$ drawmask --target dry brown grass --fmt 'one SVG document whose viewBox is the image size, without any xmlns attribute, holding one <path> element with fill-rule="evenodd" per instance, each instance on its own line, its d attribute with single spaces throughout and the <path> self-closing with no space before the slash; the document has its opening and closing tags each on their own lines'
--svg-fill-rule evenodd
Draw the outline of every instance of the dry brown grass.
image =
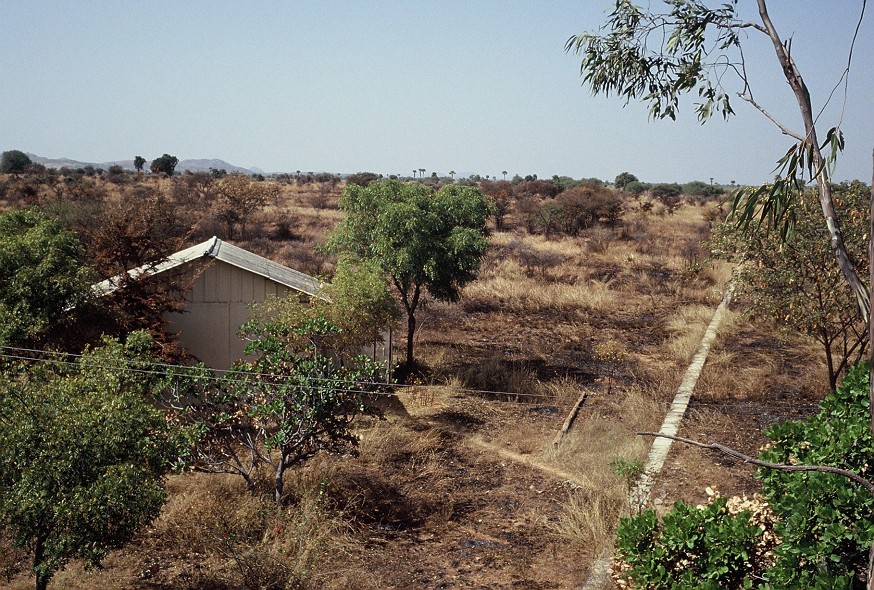
<svg viewBox="0 0 874 590">
<path fill-rule="evenodd" d="M 111 555 L 106 572 L 95 573 L 73 566 L 60 574 L 54 587 L 133 587 L 140 572 L 157 559 L 162 569 L 152 581 L 155 588 L 317 587 L 324 588 L 387 588 L 457 580 L 457 585 L 552 587 L 577 584 L 586 560 L 609 546 L 615 520 L 625 512 L 626 484 L 610 464 L 616 458 L 644 461 L 650 441 L 634 435 L 637 430 L 657 430 L 732 272 L 729 264 L 703 265 L 699 240 L 707 234 L 708 208 L 683 205 L 671 216 L 658 204 L 650 214 L 632 206 L 615 228 L 601 227 L 550 240 L 526 232 L 519 212 L 507 217 L 508 231 L 494 233 L 478 280 L 466 287 L 460 306 L 433 302 L 421 312 L 416 351 L 440 386 L 404 389 L 387 405 L 387 420 L 366 419 L 359 424 L 360 458 L 321 458 L 287 476 L 290 503 L 279 510 L 268 499 L 247 496 L 236 479 L 188 474 L 170 480 L 170 500 L 152 530 L 126 551 Z M 772 409 L 809 401 L 823 387 L 814 351 L 730 313 L 702 375 L 682 433 L 754 450 L 761 441 L 760 428 L 779 418 Z M 256 216 L 243 245 L 313 275 L 331 275 L 334 261 L 315 251 L 342 216 L 335 206 L 339 187 L 287 184 L 276 202 Z M 756 486 L 750 475 L 699 450 L 675 447 L 653 495 L 662 507 L 679 498 L 696 500 L 704 486 L 716 484 L 724 493 Z M 567 412 L 584 390 L 590 394 L 568 436 L 557 449 L 551 443 Z M 609 345 L 622 352 L 622 360 L 609 367 L 597 353 Z M 458 565 L 478 547 L 488 547 L 468 564 Z M 506 392 L 490 395 L 466 389 Z"/>
</svg>

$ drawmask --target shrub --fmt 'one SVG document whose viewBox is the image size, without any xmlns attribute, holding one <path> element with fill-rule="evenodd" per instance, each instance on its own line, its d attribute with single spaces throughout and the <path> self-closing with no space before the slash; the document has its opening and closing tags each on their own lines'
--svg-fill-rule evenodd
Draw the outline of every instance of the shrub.
<svg viewBox="0 0 874 590">
<path fill-rule="evenodd" d="M 734 502 L 717 497 L 708 506 L 694 508 L 679 501 L 661 521 L 651 509 L 634 518 L 623 518 L 617 530 L 616 576 L 639 587 L 702 588 L 863 588 L 869 548 L 874 537 L 874 497 L 861 486 L 840 475 L 819 472 L 761 469 L 757 476 L 763 481 L 763 495 L 773 513 L 773 518 L 760 501 Z M 840 388 L 823 399 L 818 414 L 807 419 L 775 425 L 765 432 L 773 442 L 761 455 L 763 461 L 786 464 L 837 466 L 864 475 L 874 463 L 874 447 L 869 429 L 867 363 L 852 368 Z"/>
<path fill-rule="evenodd" d="M 622 518 L 617 532 L 614 576 L 620 580 L 633 580 L 634 586 L 642 588 L 707 589 L 715 590 L 758 587 L 771 545 L 749 509 L 734 511 L 729 508 L 727 498 L 715 496 L 707 505 L 694 506 L 681 502 L 675 504 L 673 510 L 660 519 L 653 510 L 645 511 L 635 518 Z"/>
</svg>

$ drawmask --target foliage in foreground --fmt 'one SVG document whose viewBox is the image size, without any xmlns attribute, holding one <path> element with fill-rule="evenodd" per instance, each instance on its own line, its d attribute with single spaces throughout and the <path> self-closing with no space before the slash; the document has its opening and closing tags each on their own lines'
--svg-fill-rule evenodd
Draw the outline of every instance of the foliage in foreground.
<svg viewBox="0 0 874 590">
<path fill-rule="evenodd" d="M 94 276 L 93 271 L 81 262 L 84 252 L 76 236 L 36 209 L 0 213 L 0 345 L 41 346 L 69 328 L 72 320 L 72 310 L 87 301 Z"/>
<path fill-rule="evenodd" d="M 373 411 L 365 404 L 364 395 L 376 389 L 382 367 L 363 357 L 352 359 L 345 367 L 313 350 L 308 354 L 295 351 L 286 346 L 291 337 L 309 335 L 309 340 L 333 332 L 337 328 L 322 318 L 309 318 L 303 324 L 291 326 L 254 320 L 246 324 L 242 329 L 252 341 L 246 348 L 246 355 L 256 355 L 256 360 L 238 363 L 218 383 L 206 372 L 199 383 L 186 375 L 187 385 L 176 390 L 173 404 L 181 409 L 177 417 L 187 426 L 191 437 L 190 458 L 196 471 L 232 474 L 242 477 L 250 493 L 254 493 L 257 470 L 264 467 L 273 471 L 274 500 L 278 503 L 283 499 L 285 471 L 300 465 L 320 452 L 335 453 L 354 453 L 359 439 L 350 429 L 357 415 Z"/>
<path fill-rule="evenodd" d="M 763 481 L 763 494 L 774 515 L 773 532 L 779 540 L 770 552 L 767 526 L 754 511 L 744 510 L 733 514 L 721 498 L 702 508 L 679 503 L 660 520 L 651 509 L 636 517 L 622 519 L 617 530 L 616 556 L 621 579 L 637 588 L 864 588 L 868 549 L 874 536 L 874 499 L 864 488 L 836 474 L 761 469 L 757 476 Z M 850 371 L 841 386 L 821 403 L 819 413 L 806 419 L 772 426 L 766 433 L 773 442 L 759 457 L 766 461 L 789 464 L 837 466 L 866 476 L 874 462 L 874 450 L 869 429 L 867 364 L 859 364 Z"/>
<path fill-rule="evenodd" d="M 15 544 L 30 551 L 37 588 L 45 588 L 53 575 L 70 559 L 80 558 L 97 567 L 110 549 L 120 547 L 130 540 L 137 530 L 157 516 L 165 499 L 163 477 L 177 455 L 177 443 L 161 412 L 148 401 L 153 380 L 148 374 L 130 368 L 152 360 L 147 353 L 152 340 L 143 333 L 133 333 L 125 345 L 106 339 L 101 347 L 86 352 L 73 367 L 58 369 L 46 365 L 7 371 L 0 386 L 0 524 L 12 534 Z"/>
<path fill-rule="evenodd" d="M 751 315 L 762 318 L 772 318 L 783 328 L 796 331 L 813 338 L 822 346 L 828 370 L 830 389 L 835 390 L 840 377 L 850 365 L 862 358 L 868 342 L 867 327 L 859 315 L 853 295 L 846 285 L 840 269 L 832 263 L 833 255 L 827 235 L 821 229 L 821 212 L 819 200 L 811 190 L 798 197 L 793 209 L 796 220 L 794 231 L 784 240 L 778 234 L 760 225 L 738 226 L 733 219 L 716 226 L 710 245 L 713 257 L 746 263 L 738 268 L 740 290 L 749 301 Z M 868 222 L 870 190 L 863 182 L 835 184 L 832 188 L 845 243 L 852 258 L 860 269 L 867 274 Z"/>
</svg>

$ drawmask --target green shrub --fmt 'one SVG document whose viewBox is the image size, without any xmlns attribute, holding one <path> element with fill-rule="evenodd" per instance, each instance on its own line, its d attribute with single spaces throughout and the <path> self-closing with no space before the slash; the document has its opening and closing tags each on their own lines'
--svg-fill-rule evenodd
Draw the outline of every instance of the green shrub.
<svg viewBox="0 0 874 590">
<path fill-rule="evenodd" d="M 874 537 L 874 498 L 863 487 L 840 475 L 806 471 L 789 472 L 762 468 L 757 475 L 763 482 L 763 494 L 774 518 L 758 508 L 731 510 L 731 501 L 718 498 L 705 507 L 694 508 L 679 501 L 661 521 L 651 509 L 634 518 L 623 518 L 617 530 L 615 575 L 639 588 L 864 588 L 868 551 Z M 868 364 L 859 364 L 850 371 L 841 386 L 822 401 L 819 413 L 806 419 L 773 426 L 765 432 L 773 442 L 760 458 L 773 463 L 837 466 L 865 476 L 874 464 L 874 448 L 869 429 Z M 768 528 L 773 521 L 773 535 Z"/>
<path fill-rule="evenodd" d="M 863 582 L 869 548 L 874 538 L 874 498 L 861 486 L 835 474 L 804 472 L 788 472 L 762 469 L 758 475 L 763 482 L 763 491 L 781 519 L 775 530 L 784 541 L 777 551 L 778 562 L 768 576 L 779 587 L 865 588 Z M 868 364 L 859 364 L 850 371 L 839 388 L 822 401 L 819 414 L 803 420 L 775 425 L 766 432 L 775 444 L 761 455 L 762 460 L 783 463 L 838 466 L 870 478 L 870 470 L 874 463 L 874 450 L 870 433 Z"/>
<path fill-rule="evenodd" d="M 706 589 L 759 588 L 756 578 L 761 565 L 754 561 L 764 531 L 754 523 L 748 510 L 733 514 L 727 509 L 727 498 L 717 498 L 706 506 L 694 506 L 678 501 L 671 511 L 660 520 L 653 510 L 648 510 L 633 518 L 622 518 L 617 530 L 616 551 L 619 578 L 632 580 L 635 588 Z"/>
</svg>

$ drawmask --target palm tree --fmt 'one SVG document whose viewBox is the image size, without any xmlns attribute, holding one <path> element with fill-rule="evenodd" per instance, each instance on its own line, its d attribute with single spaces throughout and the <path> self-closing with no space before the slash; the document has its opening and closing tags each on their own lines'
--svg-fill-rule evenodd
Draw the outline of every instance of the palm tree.
<svg viewBox="0 0 874 590">
<path fill-rule="evenodd" d="M 450 170 L 448 174 L 449 174 L 452 179 L 454 180 L 454 174 L 457 173 L 453 170 Z"/>
<path fill-rule="evenodd" d="M 502 171 L 503 178 L 504 182 L 506 180 L 506 176 L 508 173 L 505 169 L 504 171 Z"/>
<path fill-rule="evenodd" d="M 419 168 L 420 178 L 424 178 L 424 177 L 426 170 L 425 168 Z"/>
<path fill-rule="evenodd" d="M 413 176 L 414 180 L 416 177 L 417 171 L 415 168 L 413 171 Z"/>
</svg>

